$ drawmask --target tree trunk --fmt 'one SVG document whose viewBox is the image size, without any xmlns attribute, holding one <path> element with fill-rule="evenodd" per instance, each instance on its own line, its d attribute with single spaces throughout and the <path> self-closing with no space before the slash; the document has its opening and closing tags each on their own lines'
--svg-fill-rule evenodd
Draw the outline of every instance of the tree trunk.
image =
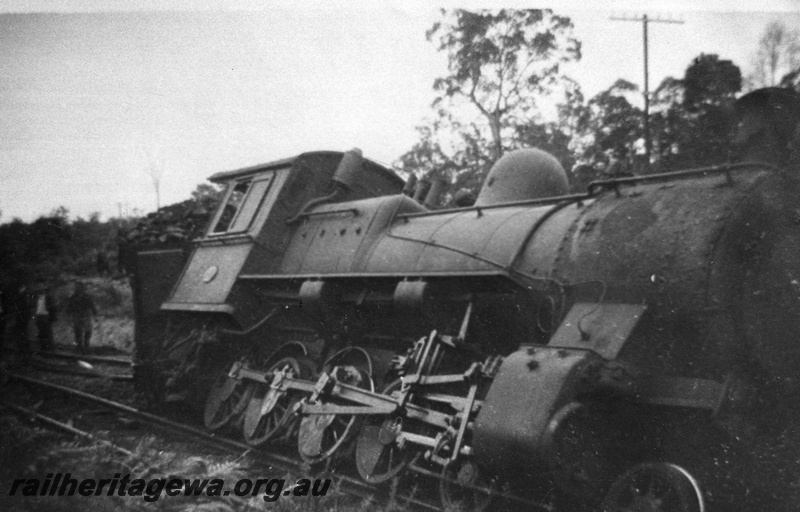
<svg viewBox="0 0 800 512">
<path fill-rule="evenodd" d="M 503 150 L 500 129 L 500 115 L 495 113 L 487 115 L 490 125 L 493 141 L 493 160 L 496 162 L 502 156 Z"/>
</svg>

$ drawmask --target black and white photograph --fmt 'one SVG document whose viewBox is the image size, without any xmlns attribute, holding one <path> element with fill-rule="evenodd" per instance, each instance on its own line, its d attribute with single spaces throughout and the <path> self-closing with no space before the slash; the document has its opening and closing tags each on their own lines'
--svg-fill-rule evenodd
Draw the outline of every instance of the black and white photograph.
<svg viewBox="0 0 800 512">
<path fill-rule="evenodd" d="M 5 0 L 0 3 L 0 510 L 16 512 L 123 511 L 156 512 L 399 512 L 792 512 L 800 510 L 800 3 L 796 0 L 670 1 L 570 0 L 542 4 L 518 1 L 330 0 Z"/>
</svg>

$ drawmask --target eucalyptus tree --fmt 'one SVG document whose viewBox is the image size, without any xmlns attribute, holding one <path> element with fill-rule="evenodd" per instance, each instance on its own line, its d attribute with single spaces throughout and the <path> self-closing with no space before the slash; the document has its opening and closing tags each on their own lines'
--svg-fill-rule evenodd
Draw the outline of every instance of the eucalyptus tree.
<svg viewBox="0 0 800 512">
<path fill-rule="evenodd" d="M 572 35 L 573 24 L 568 17 L 560 16 L 548 9 L 457 11 L 442 10 L 440 19 L 427 31 L 426 36 L 448 59 L 448 72 L 434 81 L 433 116 L 419 128 L 420 141 L 399 159 L 399 165 L 406 170 L 422 169 L 429 171 L 434 167 L 439 171 L 457 168 L 456 179 L 461 186 L 474 190 L 485 172 L 505 151 L 531 142 L 531 138 L 552 137 L 554 125 L 546 126 L 541 119 L 542 103 L 554 104 L 552 97 L 542 102 L 564 81 L 563 64 L 580 60 L 580 44 Z"/>
</svg>

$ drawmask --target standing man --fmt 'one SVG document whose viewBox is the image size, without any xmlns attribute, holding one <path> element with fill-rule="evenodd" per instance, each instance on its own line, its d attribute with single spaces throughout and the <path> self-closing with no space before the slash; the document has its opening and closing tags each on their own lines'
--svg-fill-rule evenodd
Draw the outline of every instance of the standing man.
<svg viewBox="0 0 800 512">
<path fill-rule="evenodd" d="M 45 351 L 52 351 L 54 347 L 52 324 L 56 321 L 57 313 L 55 302 L 51 294 L 48 286 L 44 283 L 40 283 L 36 288 L 34 296 L 34 304 L 35 320 L 38 332 L 38 338 L 40 350 Z"/>
<path fill-rule="evenodd" d="M 98 275 L 102 276 L 106 275 L 110 273 L 110 269 L 108 257 L 105 247 L 98 250 L 96 258 L 96 263 Z"/>
<path fill-rule="evenodd" d="M 68 300 L 67 309 L 67 313 L 72 319 L 76 345 L 81 353 L 86 353 L 88 349 L 92 333 L 92 320 L 98 314 L 92 297 L 87 293 L 84 283 L 80 282 L 76 282 L 74 291 Z"/>
<path fill-rule="evenodd" d="M 28 337 L 28 325 L 31 315 L 31 298 L 28 292 L 26 283 L 21 283 L 18 288 L 16 294 L 13 298 L 12 310 L 12 314 L 14 322 L 13 327 L 13 335 L 18 351 L 22 353 L 22 358 L 26 360 L 30 359 L 30 345 Z"/>
</svg>

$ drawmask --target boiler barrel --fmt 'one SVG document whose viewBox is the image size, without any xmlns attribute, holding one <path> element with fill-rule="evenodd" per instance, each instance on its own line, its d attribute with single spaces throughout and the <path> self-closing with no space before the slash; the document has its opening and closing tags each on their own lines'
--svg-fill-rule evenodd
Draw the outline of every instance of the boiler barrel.
<svg viewBox="0 0 800 512">
<path fill-rule="evenodd" d="M 800 266 L 800 212 L 795 199 L 800 196 L 796 183 L 770 171 L 750 171 L 731 174 L 718 173 L 703 177 L 624 186 L 576 209 L 565 208 L 551 216 L 534 234 L 518 262 L 519 268 L 568 283 L 567 301 L 598 302 L 618 302 L 647 305 L 648 315 L 618 356 L 644 369 L 671 374 L 721 379 L 742 364 L 788 383 L 800 365 Z"/>
</svg>

